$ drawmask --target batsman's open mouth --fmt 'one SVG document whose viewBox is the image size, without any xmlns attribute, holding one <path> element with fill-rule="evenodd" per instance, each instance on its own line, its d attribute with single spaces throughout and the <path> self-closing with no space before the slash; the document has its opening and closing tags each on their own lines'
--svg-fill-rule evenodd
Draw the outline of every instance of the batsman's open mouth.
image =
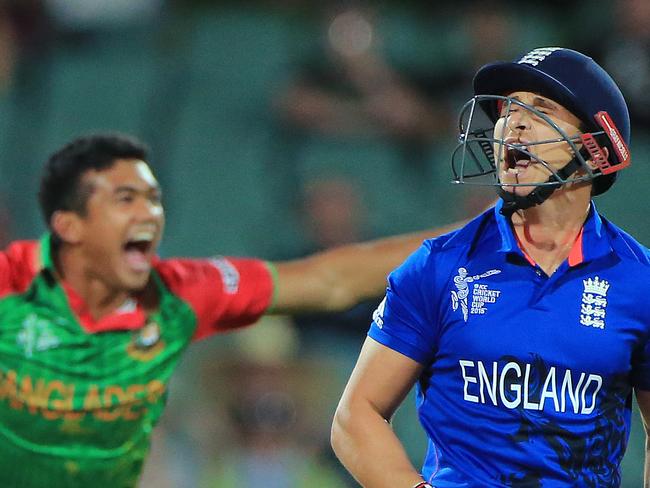
<svg viewBox="0 0 650 488">
<path fill-rule="evenodd" d="M 527 150 L 523 150 L 515 148 L 507 148 L 504 161 L 506 172 L 510 174 L 519 174 L 530 166 L 534 161 L 528 153 Z"/>
</svg>

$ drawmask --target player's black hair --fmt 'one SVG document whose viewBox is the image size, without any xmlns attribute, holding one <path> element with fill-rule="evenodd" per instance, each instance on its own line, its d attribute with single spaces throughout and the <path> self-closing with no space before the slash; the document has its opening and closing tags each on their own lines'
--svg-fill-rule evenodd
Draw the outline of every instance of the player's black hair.
<svg viewBox="0 0 650 488">
<path fill-rule="evenodd" d="M 51 155 L 45 164 L 41 178 L 38 196 L 42 214 L 49 229 L 52 215 L 59 210 L 76 212 L 80 215 L 85 215 L 87 201 L 93 190 L 82 183 L 82 177 L 89 170 L 102 170 L 110 168 L 118 159 L 135 159 L 147 161 L 149 152 L 147 146 L 133 137 L 118 133 L 96 133 L 76 138 Z"/>
</svg>

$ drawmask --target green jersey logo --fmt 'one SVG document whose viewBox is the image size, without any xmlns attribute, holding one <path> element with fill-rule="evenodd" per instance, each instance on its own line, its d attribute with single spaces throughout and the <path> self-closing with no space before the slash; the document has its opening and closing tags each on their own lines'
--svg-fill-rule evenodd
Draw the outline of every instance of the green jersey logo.
<svg viewBox="0 0 650 488">
<path fill-rule="evenodd" d="M 45 351 L 59 346 L 60 342 L 59 338 L 53 332 L 51 322 L 45 319 L 39 318 L 36 314 L 32 313 L 26 317 L 22 324 L 22 330 L 17 336 L 17 343 L 22 346 L 26 357 L 31 358 L 35 352 Z"/>
</svg>

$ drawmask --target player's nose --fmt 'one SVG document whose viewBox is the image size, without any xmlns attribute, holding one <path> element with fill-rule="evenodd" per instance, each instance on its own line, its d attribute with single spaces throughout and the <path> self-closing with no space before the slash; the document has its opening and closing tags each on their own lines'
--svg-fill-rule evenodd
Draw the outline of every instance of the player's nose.
<svg viewBox="0 0 650 488">
<path fill-rule="evenodd" d="M 507 127 L 512 131 L 520 131 L 525 130 L 530 128 L 531 118 L 527 111 L 523 110 L 519 110 L 510 114 L 507 121 Z"/>
<path fill-rule="evenodd" d="M 158 201 L 145 197 L 140 198 L 136 207 L 135 216 L 139 221 L 157 221 L 161 219 L 163 215 L 163 209 L 162 204 Z"/>
</svg>

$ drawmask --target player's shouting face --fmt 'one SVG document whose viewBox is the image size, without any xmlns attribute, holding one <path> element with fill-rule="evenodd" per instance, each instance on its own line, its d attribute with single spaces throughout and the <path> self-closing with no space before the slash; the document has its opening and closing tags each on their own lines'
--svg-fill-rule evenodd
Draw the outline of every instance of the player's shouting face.
<svg viewBox="0 0 650 488">
<path fill-rule="evenodd" d="M 111 167 L 101 170 L 89 170 L 82 176 L 82 186 L 90 192 L 85 211 L 77 220 L 78 232 L 77 243 L 85 258 L 87 272 L 115 289 L 130 290 L 135 291 L 143 288 L 148 281 L 154 255 L 164 227 L 164 215 L 159 184 L 147 164 L 143 161 L 132 159 L 118 159 Z"/>
<path fill-rule="evenodd" d="M 568 141 L 564 139 L 562 134 L 539 114 L 545 115 L 575 142 L 579 142 L 580 128 L 580 120 L 561 105 L 546 97 L 534 93 L 521 91 L 510 94 L 509 97 L 525 105 L 520 105 L 516 103 L 504 104 L 494 130 L 496 140 L 503 140 L 505 144 L 496 144 L 495 153 L 498 158 L 499 180 L 503 185 L 504 190 L 522 196 L 531 192 L 536 186 L 508 186 L 528 183 L 537 184 L 547 181 L 552 174 L 565 166 L 575 155 Z"/>
</svg>

